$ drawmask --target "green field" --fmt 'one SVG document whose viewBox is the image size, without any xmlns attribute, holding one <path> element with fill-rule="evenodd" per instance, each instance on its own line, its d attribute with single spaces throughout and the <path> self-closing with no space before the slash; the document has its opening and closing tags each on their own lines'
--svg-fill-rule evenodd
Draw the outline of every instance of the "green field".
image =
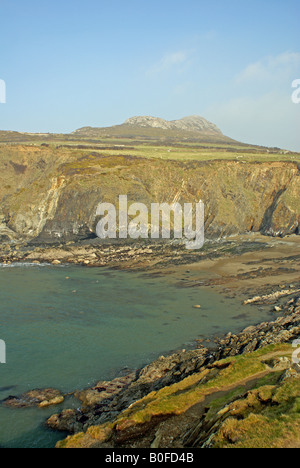
<svg viewBox="0 0 300 468">
<path fill-rule="evenodd" d="M 185 161 L 232 160 L 244 162 L 262 162 L 271 161 L 300 162 L 300 153 L 296 153 L 279 149 L 250 146 L 238 144 L 232 145 L 207 143 L 202 145 L 198 143 L 175 141 L 169 142 L 122 139 L 118 140 L 107 138 L 89 141 L 81 139 L 70 141 L 65 138 L 29 139 L 24 138 L 24 141 L 3 141 L 0 134 L 0 154 L 4 154 L 11 150 L 17 150 L 16 146 L 20 145 L 25 146 L 28 151 L 37 147 L 43 148 L 55 152 L 59 151 L 71 155 L 85 155 L 93 153 L 98 153 L 105 156 L 131 156 L 143 158 Z"/>
</svg>

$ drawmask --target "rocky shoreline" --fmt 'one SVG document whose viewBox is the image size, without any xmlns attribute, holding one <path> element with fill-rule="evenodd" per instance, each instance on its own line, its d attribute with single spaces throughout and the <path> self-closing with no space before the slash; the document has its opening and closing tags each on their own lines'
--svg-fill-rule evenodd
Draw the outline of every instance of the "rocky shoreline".
<svg viewBox="0 0 300 468">
<path fill-rule="evenodd" d="M 150 412 L 151 425 L 143 424 L 142 428 L 135 422 L 129 431 L 125 416 L 125 430 L 119 421 L 123 416 L 152 396 L 181 385 L 199 375 L 209 373 L 209 380 L 217 377 L 228 365 L 223 361 L 241 356 L 250 356 L 271 346 L 290 344 L 300 336 L 300 285 L 296 254 L 285 256 L 285 250 L 277 258 L 272 251 L 270 258 L 266 254 L 270 249 L 270 242 L 263 239 L 227 239 L 217 244 L 208 245 L 204 251 L 192 253 L 171 244 L 139 245 L 120 245 L 66 244 L 59 246 L 1 246 L 0 260 L 7 265 L 20 262 L 40 264 L 49 263 L 58 266 L 69 263 L 91 267 L 106 267 L 138 271 L 152 275 L 167 275 L 171 271 L 185 271 L 186 276 L 180 279 L 178 287 L 213 287 L 230 296 L 239 294 L 245 297 L 244 304 L 271 306 L 270 313 L 276 316 L 271 321 L 248 327 L 238 334 L 229 333 L 225 336 L 212 338 L 209 345 L 203 340 L 195 340 L 195 349 L 182 350 L 160 358 L 142 369 L 127 372 L 111 381 L 99 381 L 91 388 L 64 395 L 56 389 L 37 389 L 20 396 L 11 396 L 2 403 L 6 406 L 15 408 L 36 407 L 43 408 L 59 405 L 70 395 L 81 403 L 79 408 L 65 409 L 47 420 L 47 427 L 53 430 L 73 434 L 57 446 L 136 447 L 171 447 L 184 446 L 192 441 L 195 446 L 210 446 L 209 437 L 204 437 L 211 430 L 211 422 L 207 422 L 203 407 L 199 403 L 201 411 L 197 416 L 202 425 L 195 435 L 191 426 L 183 433 L 179 434 L 170 442 L 162 425 L 172 425 L 173 417 L 190 418 L 188 409 L 180 404 L 169 414 Z M 299 366 L 291 362 L 291 357 L 287 358 L 286 354 L 275 356 L 283 351 L 277 347 L 272 364 L 267 367 L 282 372 L 276 384 L 279 388 L 284 374 L 287 379 L 292 378 L 298 382 Z M 217 265 L 218 274 L 199 281 L 197 276 L 199 265 L 205 266 L 207 262 L 213 269 Z M 229 269 L 219 270 L 224 258 L 244 268 L 244 272 L 234 264 L 230 273 Z M 247 398 L 249 389 L 246 384 L 238 395 Z M 217 418 L 219 430 L 223 419 Z M 225 391 L 222 385 L 216 393 Z M 206 376 L 201 379 L 201 384 L 205 384 Z M 258 252 L 262 258 L 254 260 Z M 256 383 L 256 377 L 247 376 Z M 212 396 L 207 396 L 209 402 Z"/>
<path fill-rule="evenodd" d="M 262 361 L 267 370 L 257 373 L 252 370 L 246 379 L 238 381 L 237 386 L 239 399 L 258 398 L 259 405 L 270 403 L 272 398 L 263 399 L 261 395 L 264 390 L 254 391 L 247 383 L 253 383 L 254 387 L 260 378 L 272 375 L 273 386 L 268 388 L 269 394 L 272 387 L 277 390 L 291 382 L 295 387 L 295 393 L 299 396 L 300 382 L 300 366 L 292 362 L 288 344 L 300 337 L 300 296 L 295 296 L 285 303 L 282 315 L 275 320 L 247 328 L 237 335 L 229 334 L 219 340 L 214 349 L 209 349 L 202 347 L 188 351 L 184 350 L 166 357 L 162 357 L 134 374 L 129 374 L 125 380 L 116 379 L 110 383 L 111 394 L 104 393 L 109 387 L 103 388 L 102 383 L 77 395 L 83 404 L 80 409 L 66 410 L 49 418 L 47 423 L 50 428 L 75 434 L 58 444 L 58 447 L 158 447 L 206 446 L 208 441 L 212 424 L 207 422 L 205 412 L 197 420 L 198 434 L 185 423 L 185 433 L 177 433 L 177 441 L 168 439 L 167 432 L 171 428 L 173 432 L 179 418 L 191 419 L 195 425 L 195 410 L 202 400 L 194 401 L 191 407 L 184 408 L 185 403 L 177 403 L 174 409 L 169 409 L 164 416 L 165 409 L 151 410 L 144 423 L 132 420 L 132 413 L 146 411 L 140 409 L 146 407 L 161 394 L 163 402 L 169 392 L 175 387 L 175 396 L 182 392 L 185 382 L 189 382 L 189 391 L 196 388 L 194 384 L 190 387 L 191 381 L 201 374 L 200 382 L 202 386 L 219 376 L 230 365 L 228 359 L 250 359 L 258 354 L 267 358 Z M 232 405 L 232 399 L 219 414 L 214 424 L 218 423 L 218 429 Z M 217 396 L 228 390 L 225 384 L 217 387 Z M 248 418 L 251 405 L 246 404 Z M 243 371 L 247 372 L 247 362 Z M 209 379 L 205 377 L 209 372 Z"/>
<path fill-rule="evenodd" d="M 99 239 L 75 242 L 47 244 L 37 244 L 33 243 L 15 244 L 9 243 L 0 245 L 0 263 L 7 265 L 14 263 L 25 263 L 61 265 L 65 264 L 80 265 L 90 267 L 107 267 L 120 269 L 137 270 L 149 268 L 165 268 L 169 265 L 173 266 L 198 262 L 210 258 L 216 258 L 226 255 L 231 255 L 260 250 L 268 247 L 269 238 L 257 242 L 255 237 L 243 236 L 236 236 L 218 241 L 207 241 L 201 250 L 187 250 L 184 243 L 176 241 L 157 242 L 147 241 L 124 242 L 120 241 L 106 242 Z"/>
<path fill-rule="evenodd" d="M 215 340 L 214 345 L 208 348 L 199 343 L 195 349 L 179 351 L 168 356 L 162 356 L 155 361 L 143 368 L 136 371 L 129 371 L 111 381 L 101 381 L 91 388 L 75 392 L 73 395 L 81 404 L 80 408 L 66 409 L 60 413 L 52 415 L 47 421 L 47 426 L 53 430 L 76 434 L 58 445 L 76 446 L 77 435 L 88 434 L 95 428 L 101 428 L 111 424 L 119 419 L 125 413 L 148 398 L 189 380 L 200 374 L 210 372 L 210 380 L 227 367 L 226 360 L 240 356 L 249 356 L 266 349 L 288 343 L 292 343 L 300 337 L 300 295 L 293 293 L 281 306 L 281 312 L 279 317 L 271 321 L 248 327 L 238 334 L 228 334 Z M 21 408 L 32 406 L 43 408 L 53 405 L 59 405 L 66 396 L 53 389 L 34 390 L 20 397 L 9 397 L 3 404 L 10 407 Z M 274 352 L 268 362 L 268 367 L 280 373 L 280 379 L 293 379 L 300 384 L 300 366 L 292 362 L 291 358 L 280 356 L 278 352 Z M 107 443 L 92 438 L 91 445 L 115 447 L 141 446 L 141 438 L 140 429 L 135 426 L 128 434 L 127 428 L 123 435 L 118 434 L 117 441 L 113 435 Z M 144 427 L 142 432 L 143 446 L 147 446 L 154 427 L 175 418 L 175 414 L 160 418 L 156 422 L 155 411 L 151 417 L 151 430 Z M 205 427 L 206 422 L 201 430 L 201 441 L 207 443 Z M 247 385 L 239 394 L 244 396 L 249 394 Z M 181 413 L 180 404 L 175 413 Z M 192 434 L 187 437 L 188 430 L 186 436 L 187 440 L 191 440 Z M 223 386 L 217 390 L 222 393 Z M 200 383 L 206 383 L 205 377 Z M 262 296 L 260 301 L 267 301 Z M 155 445 L 162 446 L 156 441 Z"/>
<path fill-rule="evenodd" d="M 46 424 L 52 429 L 74 433 L 85 431 L 91 426 L 100 425 L 115 418 L 119 414 L 134 403 L 151 393 L 179 382 L 223 359 L 233 356 L 250 353 L 269 345 L 292 342 L 300 337 L 300 296 L 295 296 L 286 303 L 283 309 L 283 314 L 275 320 L 246 328 L 241 333 L 234 335 L 230 333 L 224 337 L 217 340 L 214 347 L 209 349 L 199 345 L 196 349 L 188 351 L 184 350 L 166 357 L 161 357 L 149 365 L 135 373 L 131 373 L 124 377 L 117 378 L 111 382 L 99 382 L 95 387 L 74 394 L 82 403 L 81 408 L 65 410 L 49 418 Z"/>
</svg>

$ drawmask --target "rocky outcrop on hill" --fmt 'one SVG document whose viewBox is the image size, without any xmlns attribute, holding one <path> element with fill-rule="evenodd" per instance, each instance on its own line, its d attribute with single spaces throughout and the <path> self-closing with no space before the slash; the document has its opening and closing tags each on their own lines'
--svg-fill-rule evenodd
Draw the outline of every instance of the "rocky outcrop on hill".
<svg viewBox="0 0 300 468">
<path fill-rule="evenodd" d="M 202 117 L 195 115 L 176 120 L 169 121 L 158 117 L 148 116 L 135 116 L 128 119 L 122 124 L 109 127 L 83 127 L 75 131 L 71 134 L 73 138 L 95 139 L 103 137 L 126 137 L 131 139 L 138 138 L 148 141 L 173 142 L 195 141 L 212 144 L 224 144 L 233 145 L 237 144 L 243 147 L 247 146 L 232 139 L 224 135 L 216 125 Z"/>
<path fill-rule="evenodd" d="M 176 129 L 194 132 L 206 132 L 211 133 L 222 134 L 219 128 L 214 124 L 199 116 L 189 116 L 178 120 L 168 121 L 160 118 L 148 116 L 142 116 L 138 117 L 133 117 L 126 120 L 124 124 L 127 125 L 146 127 L 160 128 L 168 130 L 176 130 Z"/>
</svg>

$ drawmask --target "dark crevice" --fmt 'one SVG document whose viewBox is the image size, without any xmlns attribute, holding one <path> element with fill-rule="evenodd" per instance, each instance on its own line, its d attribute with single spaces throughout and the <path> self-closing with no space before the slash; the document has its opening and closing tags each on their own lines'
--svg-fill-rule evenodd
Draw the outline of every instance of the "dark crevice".
<svg viewBox="0 0 300 468">
<path fill-rule="evenodd" d="M 277 206 L 278 202 L 280 198 L 287 189 L 287 187 L 283 187 L 285 188 L 280 189 L 275 195 L 272 203 L 266 210 L 261 224 L 259 228 L 259 231 L 266 232 L 270 229 L 270 225 L 272 220 L 273 214 Z"/>
</svg>

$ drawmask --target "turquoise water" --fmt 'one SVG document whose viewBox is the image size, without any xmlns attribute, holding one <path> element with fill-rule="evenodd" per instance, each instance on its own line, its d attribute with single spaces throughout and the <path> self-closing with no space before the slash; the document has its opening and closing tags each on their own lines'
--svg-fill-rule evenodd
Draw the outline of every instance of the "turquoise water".
<svg viewBox="0 0 300 468">
<path fill-rule="evenodd" d="M 162 353 L 190 344 L 198 336 L 239 330 L 244 326 L 266 319 L 256 307 L 241 307 L 241 301 L 236 299 L 226 299 L 210 290 L 179 288 L 171 278 L 146 277 L 140 274 L 79 267 L 27 266 L 0 267 L 0 338 L 7 343 L 7 364 L 0 365 L 0 400 L 32 389 L 53 387 L 65 392 L 85 388 L 99 380 L 113 378 L 119 370 L 125 367 L 136 368 L 148 363 Z M 65 435 L 47 430 L 43 424 L 48 416 L 61 410 L 63 406 L 47 409 L 10 409 L 0 406 L 0 447 L 51 447 Z M 66 401 L 64 406 L 69 407 L 79 402 Z M 196 304 L 201 304 L 201 310 L 192 307 Z M 246 316 L 237 319 L 242 312 Z"/>
</svg>

